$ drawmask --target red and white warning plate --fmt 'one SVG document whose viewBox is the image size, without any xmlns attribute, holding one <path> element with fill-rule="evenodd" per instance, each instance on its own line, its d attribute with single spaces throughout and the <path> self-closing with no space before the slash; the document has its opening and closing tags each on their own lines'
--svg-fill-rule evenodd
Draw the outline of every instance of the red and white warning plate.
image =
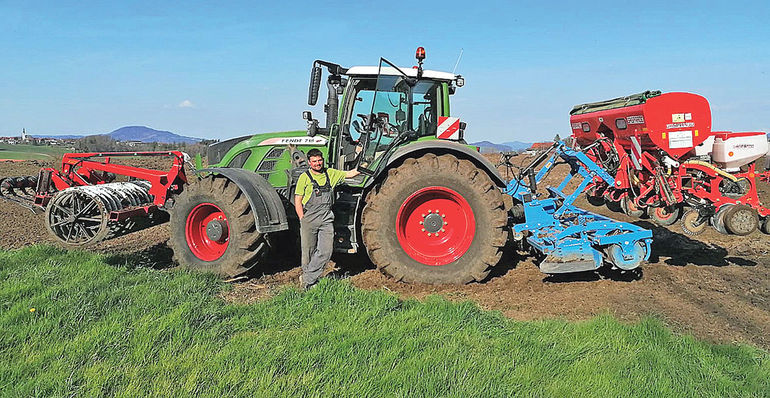
<svg viewBox="0 0 770 398">
<path fill-rule="evenodd" d="M 448 117 L 438 116 L 438 125 L 436 133 L 437 138 L 441 139 L 454 140 L 460 140 L 460 134 L 459 130 L 460 124 L 460 119 L 455 117 Z"/>
</svg>

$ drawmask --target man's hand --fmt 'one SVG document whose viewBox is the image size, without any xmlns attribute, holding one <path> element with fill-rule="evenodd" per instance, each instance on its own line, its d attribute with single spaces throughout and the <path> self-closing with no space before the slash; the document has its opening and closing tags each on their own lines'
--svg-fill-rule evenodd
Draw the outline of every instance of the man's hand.
<svg viewBox="0 0 770 398">
<path fill-rule="evenodd" d="M 352 178 L 360 174 L 360 172 L 357 168 L 355 169 L 346 171 L 345 178 Z"/>
<path fill-rule="evenodd" d="M 295 199 L 294 204 L 295 206 L 295 210 L 300 220 L 304 217 L 304 212 L 303 208 L 302 203 L 303 196 L 299 195 L 295 195 Z"/>
</svg>

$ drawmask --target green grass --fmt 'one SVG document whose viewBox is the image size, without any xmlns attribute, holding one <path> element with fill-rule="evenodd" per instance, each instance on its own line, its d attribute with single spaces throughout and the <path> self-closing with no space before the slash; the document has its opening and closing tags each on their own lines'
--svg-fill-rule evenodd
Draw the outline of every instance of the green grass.
<svg viewBox="0 0 770 398">
<path fill-rule="evenodd" d="M 135 268 L 110 258 L 83 252 L 68 252 L 45 246 L 35 246 L 16 251 L 0 251 L 0 395 L 9 396 L 250 396 L 342 396 L 365 397 L 396 396 L 578 396 L 681 397 L 770 396 L 770 355 L 758 349 L 742 345 L 714 345 L 670 333 L 659 321 L 649 319 L 627 326 L 606 315 L 579 324 L 558 320 L 519 322 L 503 318 L 499 313 L 482 311 L 474 303 L 452 303 L 435 296 L 423 302 L 399 299 L 391 294 L 358 290 L 344 281 L 325 280 L 307 294 L 288 287 L 274 298 L 251 305 L 226 304 L 216 294 L 228 287 L 209 275 Z"/>
<path fill-rule="evenodd" d="M 56 160 L 60 159 L 62 154 L 68 152 L 68 148 L 48 146 L 18 145 L 0 144 L 0 159 L 27 160 Z"/>
</svg>

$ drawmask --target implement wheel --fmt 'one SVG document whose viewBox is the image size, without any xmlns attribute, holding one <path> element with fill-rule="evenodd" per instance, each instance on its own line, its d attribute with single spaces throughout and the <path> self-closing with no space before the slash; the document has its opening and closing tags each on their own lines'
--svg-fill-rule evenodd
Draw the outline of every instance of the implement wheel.
<svg viewBox="0 0 770 398">
<path fill-rule="evenodd" d="M 678 219 L 681 212 L 681 207 L 674 205 L 675 206 L 657 207 L 647 206 L 647 216 L 658 224 L 664 226 L 668 226 L 674 224 Z"/>
<path fill-rule="evenodd" d="M 254 215 L 246 197 L 236 185 L 226 178 L 210 176 L 196 183 L 188 185 L 185 190 L 177 199 L 171 213 L 170 227 L 171 237 L 169 242 L 174 254 L 174 258 L 180 265 L 196 270 L 213 272 L 224 277 L 233 277 L 244 273 L 254 266 L 266 254 L 268 247 L 264 235 L 256 231 Z"/>
<path fill-rule="evenodd" d="M 634 202 L 632 198 L 626 195 L 621 198 L 620 202 L 620 206 L 623 212 L 627 215 L 631 217 L 638 218 L 645 214 L 645 210 L 643 208 L 639 208 Z"/>
<path fill-rule="evenodd" d="M 362 216 L 363 240 L 372 261 L 382 271 L 398 280 L 436 284 L 460 284 L 483 280 L 498 262 L 507 239 L 507 215 L 501 192 L 486 173 L 467 160 L 461 160 L 452 155 L 427 154 L 417 159 L 409 158 L 401 165 L 388 171 L 388 177 L 368 194 Z"/>
<path fill-rule="evenodd" d="M 744 236 L 753 232 L 758 228 L 759 218 L 756 210 L 746 205 L 733 205 L 724 215 L 724 223 L 727 230 L 735 235 Z"/>
<path fill-rule="evenodd" d="M 704 221 L 697 225 L 695 224 L 700 216 L 699 212 L 695 209 L 690 209 L 683 215 L 681 223 L 682 225 L 682 229 L 685 234 L 693 236 L 701 234 L 705 230 L 708 225 L 708 221 Z"/>
</svg>

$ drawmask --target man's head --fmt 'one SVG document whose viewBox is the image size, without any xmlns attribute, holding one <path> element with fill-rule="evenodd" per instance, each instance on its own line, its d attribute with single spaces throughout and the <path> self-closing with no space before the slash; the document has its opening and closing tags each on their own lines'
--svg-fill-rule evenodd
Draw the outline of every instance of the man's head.
<svg viewBox="0 0 770 398">
<path fill-rule="evenodd" d="M 307 152 L 308 161 L 311 169 L 316 172 L 319 172 L 323 170 L 324 162 L 323 154 L 318 148 L 313 148 Z"/>
</svg>

